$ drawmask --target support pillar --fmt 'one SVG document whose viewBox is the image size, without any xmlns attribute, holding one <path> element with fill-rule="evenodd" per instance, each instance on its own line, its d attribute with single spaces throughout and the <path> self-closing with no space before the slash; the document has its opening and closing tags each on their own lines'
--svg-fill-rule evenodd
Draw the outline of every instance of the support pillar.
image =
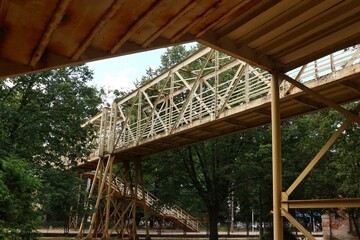
<svg viewBox="0 0 360 240">
<path fill-rule="evenodd" d="M 112 198 L 112 185 L 113 169 L 113 165 L 111 164 L 108 175 L 107 184 L 108 184 L 107 188 L 106 205 L 106 210 L 105 225 L 103 233 L 103 237 L 106 239 L 109 239 L 110 237 L 109 230 L 110 214 L 110 210 Z M 105 179 L 104 181 L 106 181 Z"/>
<path fill-rule="evenodd" d="M 281 148 L 280 109 L 279 88 L 278 72 L 272 73 L 271 92 L 271 102 L 272 136 L 272 164 L 273 186 L 273 218 L 274 240 L 283 240 L 283 219 L 281 215 L 281 205 L 282 183 L 282 171 Z"/>
</svg>

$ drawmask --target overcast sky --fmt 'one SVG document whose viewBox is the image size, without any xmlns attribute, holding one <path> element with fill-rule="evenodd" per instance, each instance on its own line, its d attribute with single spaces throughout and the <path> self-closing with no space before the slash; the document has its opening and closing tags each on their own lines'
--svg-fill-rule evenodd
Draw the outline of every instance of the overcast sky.
<svg viewBox="0 0 360 240">
<path fill-rule="evenodd" d="M 166 48 L 162 48 L 164 49 L 159 49 L 140 53 L 134 54 L 92 62 L 88 63 L 90 69 L 94 70 L 94 80 L 90 84 L 98 87 L 102 87 L 113 90 L 118 89 L 125 90 L 129 90 L 134 88 L 134 84 L 133 84 L 136 79 L 140 80 L 141 76 L 145 74 L 146 69 L 149 67 L 154 68 L 158 68 L 160 64 L 160 58 L 162 54 L 166 52 Z"/>
</svg>

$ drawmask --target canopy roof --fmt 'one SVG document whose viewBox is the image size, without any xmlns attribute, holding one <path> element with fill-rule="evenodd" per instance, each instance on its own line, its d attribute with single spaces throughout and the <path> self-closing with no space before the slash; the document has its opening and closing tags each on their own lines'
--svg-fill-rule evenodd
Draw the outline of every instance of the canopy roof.
<svg viewBox="0 0 360 240">
<path fill-rule="evenodd" d="M 35 71 L 139 52 L 191 41 L 197 41 L 268 70 L 279 70 L 285 72 L 340 49 L 360 43 L 360 0 L 354 0 L 285 0 L 281 1 L 271 0 L 184 0 L 180 1 L 168 0 L 78 0 L 74 1 L 66 0 L 2 0 L 0 7 L 0 77 L 12 76 Z"/>
</svg>

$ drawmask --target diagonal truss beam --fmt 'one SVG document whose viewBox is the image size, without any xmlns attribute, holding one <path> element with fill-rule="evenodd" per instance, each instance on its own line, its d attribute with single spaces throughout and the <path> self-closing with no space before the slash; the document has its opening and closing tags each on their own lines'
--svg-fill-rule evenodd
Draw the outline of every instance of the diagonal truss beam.
<svg viewBox="0 0 360 240">
<path fill-rule="evenodd" d="M 168 76 L 163 84 L 163 85 L 160 92 L 157 97 L 154 104 L 152 104 L 148 96 L 144 91 L 143 94 L 152 108 L 151 111 L 150 116 L 152 117 L 147 117 L 145 125 L 142 129 L 141 133 L 138 137 L 137 144 L 140 142 L 146 129 L 150 123 L 150 120 L 154 118 L 154 114 L 156 114 L 158 118 L 161 122 L 165 129 L 165 125 L 161 118 L 156 110 L 156 107 L 159 101 L 163 95 L 164 90 L 168 82 L 168 81 L 171 77 L 171 71 L 170 71 Z"/>
<path fill-rule="evenodd" d="M 184 104 L 170 132 L 171 134 L 177 128 L 180 121 L 183 117 L 186 109 L 188 106 L 192 97 L 196 90 L 201 80 L 201 76 L 206 66 L 214 52 L 214 50 L 211 50 L 208 55 L 199 73 L 198 72 L 198 76 Z"/>
<path fill-rule="evenodd" d="M 285 209 L 281 208 L 281 212 L 283 216 L 287 218 L 292 224 L 310 240 L 316 240 L 311 234 L 311 233 L 304 228 L 292 215 L 288 213 Z"/>
<path fill-rule="evenodd" d="M 98 190 L 98 194 L 94 208 L 94 209 L 98 209 L 100 205 L 100 201 L 102 197 L 103 191 L 105 185 L 106 179 L 106 177 L 110 169 L 112 169 L 112 165 L 114 158 L 114 156 L 113 155 L 109 155 L 107 161 L 105 169 L 103 173 L 102 172 L 102 177 L 100 181 L 99 179 L 99 184 L 100 186 Z M 88 234 L 87 237 L 92 238 L 93 234 L 93 230 L 95 226 L 96 216 L 99 213 L 95 212 L 94 212 L 92 216 Z"/>
<path fill-rule="evenodd" d="M 281 73 L 280 77 L 302 90 L 308 94 L 311 95 L 328 106 L 343 114 L 345 117 L 355 122 L 360 123 L 360 116 L 357 115 L 340 106 L 329 99 L 325 97 L 313 90 L 307 87 L 301 83 L 292 78 L 285 74 Z"/>
<path fill-rule="evenodd" d="M 303 171 L 292 184 L 286 191 L 286 194 L 289 196 L 302 181 L 314 167 L 319 161 L 322 157 L 329 149 L 332 145 L 338 138 L 349 125 L 352 121 L 346 120 L 336 131 L 332 136 L 321 149 L 318 153 L 311 161 L 306 167 Z"/>
<path fill-rule="evenodd" d="M 223 97 L 220 102 L 221 106 L 218 112 L 217 113 L 216 118 L 218 118 L 223 111 L 227 105 L 229 100 L 241 79 L 241 77 L 244 73 L 248 66 L 248 64 L 245 64 L 243 67 L 242 65 L 238 68 L 238 72 L 235 75 L 230 84 L 224 96 L 225 96 L 225 100 Z"/>
<path fill-rule="evenodd" d="M 119 111 L 121 115 L 125 120 L 122 125 L 122 127 L 119 134 L 118 133 L 118 137 L 116 138 L 114 146 L 116 147 L 120 140 L 120 139 L 125 131 L 126 128 L 128 128 L 129 132 L 132 133 L 131 129 L 128 125 L 128 123 L 130 119 L 132 110 L 134 109 L 136 101 L 133 101 L 129 112 L 127 116 L 125 118 L 125 115 L 121 109 L 118 109 L 121 111 Z M 136 94 L 137 97 L 140 96 L 140 91 L 137 91 Z M 115 105 L 116 108 L 119 106 Z M 133 136 L 132 136 L 133 138 L 135 137 Z M 136 97 L 135 99 L 137 99 Z"/>
<path fill-rule="evenodd" d="M 201 97 L 199 97 L 199 96 L 195 91 L 197 90 L 195 89 L 194 93 L 193 93 L 196 99 L 198 100 L 202 107 L 204 107 L 209 114 L 213 113 L 212 112 L 206 105 Z M 177 75 L 184 84 L 185 88 L 186 87 L 190 92 L 194 86 L 197 82 L 196 80 L 195 83 L 191 85 L 187 83 L 185 79 L 177 72 L 175 74 Z M 208 83 L 203 79 L 202 77 L 202 81 L 205 83 Z M 184 90 L 182 89 L 181 89 L 182 91 Z M 213 88 L 212 90 L 214 91 Z"/>
</svg>

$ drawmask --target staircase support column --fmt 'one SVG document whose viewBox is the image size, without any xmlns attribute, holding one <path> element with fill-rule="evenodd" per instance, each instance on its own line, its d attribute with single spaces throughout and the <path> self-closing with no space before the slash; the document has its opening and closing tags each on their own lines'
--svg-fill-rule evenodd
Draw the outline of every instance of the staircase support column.
<svg viewBox="0 0 360 240">
<path fill-rule="evenodd" d="M 86 200 L 85 201 L 84 207 L 85 209 L 87 208 L 89 204 L 89 200 L 91 199 L 96 183 L 97 176 L 102 173 L 103 162 L 102 158 L 99 157 L 93 180 L 91 184 L 91 189 L 90 187 L 89 193 Z M 81 222 L 78 232 L 77 236 L 78 238 L 82 238 L 83 236 L 83 231 L 86 219 L 85 220 L 86 216 L 83 216 Z"/>
<path fill-rule="evenodd" d="M 146 203 L 146 193 L 145 189 L 143 173 L 141 161 L 138 161 L 138 166 L 140 178 L 140 186 L 142 194 L 142 199 L 138 199 L 140 200 L 143 207 L 144 212 L 145 224 L 144 222 L 145 226 L 146 235 L 145 238 L 146 240 L 150 240 L 151 239 L 149 233 L 149 227 L 147 219 L 148 213 L 148 209 Z"/>
<path fill-rule="evenodd" d="M 111 161 L 111 164 L 109 168 L 108 179 L 107 193 L 106 206 L 106 212 L 105 225 L 103 235 L 105 239 L 109 239 L 110 238 L 109 229 L 110 213 L 110 209 L 112 198 L 112 179 L 113 165 Z M 106 180 L 106 175 L 104 180 L 105 182 Z"/>
<path fill-rule="evenodd" d="M 99 213 L 99 209 L 101 198 L 102 200 L 103 191 L 105 184 L 107 175 L 112 164 L 114 157 L 110 155 L 109 154 L 105 169 L 101 176 L 101 178 L 99 178 L 99 186 L 97 198 L 94 209 L 95 209 L 95 211 L 92 216 L 88 234 L 87 237 L 88 239 L 92 239 L 93 235 L 93 230 L 95 229 L 95 225 L 97 216 Z M 102 215 L 98 216 L 101 217 L 101 216 Z"/>
</svg>

